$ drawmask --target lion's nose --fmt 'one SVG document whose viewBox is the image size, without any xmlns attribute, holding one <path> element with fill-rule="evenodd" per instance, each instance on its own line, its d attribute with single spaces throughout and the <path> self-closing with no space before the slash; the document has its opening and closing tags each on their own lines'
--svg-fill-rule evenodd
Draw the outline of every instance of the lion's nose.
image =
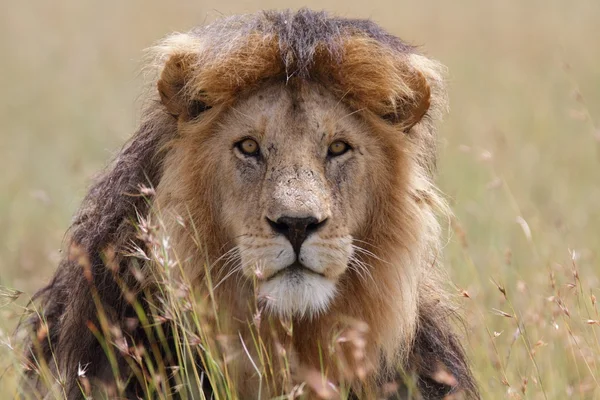
<svg viewBox="0 0 600 400">
<path fill-rule="evenodd" d="M 310 234 L 315 232 L 325 224 L 326 219 L 320 221 L 314 217 L 303 217 L 305 218 L 288 217 L 284 216 L 277 219 L 276 223 L 267 217 L 269 223 L 275 232 L 282 234 L 287 237 L 290 242 L 291 243 L 296 254 L 299 254 L 300 248 L 302 244 Z"/>
</svg>

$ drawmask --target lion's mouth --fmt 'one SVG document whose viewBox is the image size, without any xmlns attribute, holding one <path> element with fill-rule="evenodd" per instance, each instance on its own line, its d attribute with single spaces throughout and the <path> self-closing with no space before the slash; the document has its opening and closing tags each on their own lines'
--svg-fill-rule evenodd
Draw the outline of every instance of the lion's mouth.
<svg viewBox="0 0 600 400">
<path fill-rule="evenodd" d="M 274 274 L 270 276 L 265 280 L 269 281 L 277 277 L 286 275 L 290 277 L 296 277 L 300 278 L 304 274 L 310 274 L 319 276 L 324 277 L 324 275 L 313 270 L 303 265 L 300 262 L 296 261 L 288 266 L 278 271 Z"/>
</svg>

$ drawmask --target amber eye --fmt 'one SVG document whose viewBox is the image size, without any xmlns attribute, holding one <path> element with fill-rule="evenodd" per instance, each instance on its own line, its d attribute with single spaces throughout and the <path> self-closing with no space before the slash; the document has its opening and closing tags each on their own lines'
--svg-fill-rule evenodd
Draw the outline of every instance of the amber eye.
<svg viewBox="0 0 600 400">
<path fill-rule="evenodd" d="M 338 140 L 331 143 L 328 149 L 328 154 L 331 156 L 339 156 L 347 152 L 350 148 L 350 147 L 347 143 Z"/>
<path fill-rule="evenodd" d="M 258 143 L 254 140 L 249 138 L 246 138 L 237 143 L 236 142 L 236 147 L 244 154 L 250 156 L 254 156 L 258 155 L 259 149 Z"/>
</svg>

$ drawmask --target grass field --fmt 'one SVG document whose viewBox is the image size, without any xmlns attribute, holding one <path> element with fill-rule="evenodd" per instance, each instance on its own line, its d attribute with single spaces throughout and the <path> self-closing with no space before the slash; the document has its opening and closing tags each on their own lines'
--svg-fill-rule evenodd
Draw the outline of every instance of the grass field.
<svg viewBox="0 0 600 400">
<path fill-rule="evenodd" d="M 465 320 L 466 344 L 484 399 L 520 398 L 541 399 L 600 399 L 600 276 L 600 42 L 600 2 L 596 0 L 561 1 L 557 0 L 501 1 L 467 0 L 439 2 L 329 0 L 298 2 L 264 1 L 255 4 L 225 0 L 204 5 L 188 1 L 75 2 L 4 1 L 0 18 L 0 156 L 3 166 L 0 175 L 0 285 L 25 292 L 15 304 L 6 296 L 0 297 L 0 359 L 0 398 L 12 398 L 15 385 L 14 372 L 5 368 L 10 358 L 9 336 L 18 320 L 19 305 L 48 279 L 56 267 L 63 236 L 90 180 L 112 157 L 133 130 L 138 117 L 142 50 L 169 32 L 186 30 L 224 14 L 254 11 L 261 8 L 306 6 L 334 11 L 344 16 L 372 18 L 397 35 L 424 47 L 426 53 L 448 65 L 451 111 L 441 128 L 439 184 L 449 198 L 456 217 L 450 224 L 445 265 L 451 275 Z"/>
</svg>

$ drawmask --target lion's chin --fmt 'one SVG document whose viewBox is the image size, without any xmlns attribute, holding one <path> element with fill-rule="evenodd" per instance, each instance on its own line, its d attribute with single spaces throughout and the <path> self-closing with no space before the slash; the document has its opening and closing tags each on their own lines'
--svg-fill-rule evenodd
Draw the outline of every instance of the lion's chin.
<svg viewBox="0 0 600 400">
<path fill-rule="evenodd" d="M 325 312 L 336 293 L 336 283 L 318 274 L 307 272 L 300 270 L 290 270 L 279 273 L 268 280 L 264 281 L 259 284 L 259 297 L 267 312 L 283 318 L 300 317 L 298 318 L 306 317 L 313 318 Z"/>
</svg>

